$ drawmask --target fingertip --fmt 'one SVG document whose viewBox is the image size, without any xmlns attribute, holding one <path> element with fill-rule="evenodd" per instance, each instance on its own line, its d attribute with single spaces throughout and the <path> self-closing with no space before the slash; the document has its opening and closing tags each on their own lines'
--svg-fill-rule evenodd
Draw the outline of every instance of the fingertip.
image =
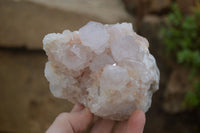
<svg viewBox="0 0 200 133">
<path fill-rule="evenodd" d="M 104 119 L 101 118 L 97 120 L 94 125 L 92 129 L 91 128 L 91 133 L 111 133 L 114 126 L 115 125 L 115 121 L 106 119 Z"/>
<path fill-rule="evenodd" d="M 134 111 L 128 121 L 127 133 L 131 133 L 133 132 L 138 133 L 142 133 L 144 128 L 145 122 L 146 121 L 145 114 L 142 110 L 137 110 L 135 111 Z"/>
<path fill-rule="evenodd" d="M 55 120 L 52 124 L 48 129 L 46 132 L 47 133 L 56 133 L 54 132 L 58 133 L 69 132 L 73 132 L 73 130 L 69 124 L 68 122 L 68 118 L 70 115 L 69 113 L 63 112 L 65 113 L 60 113 L 55 119 Z"/>
<path fill-rule="evenodd" d="M 88 108 L 85 108 L 80 112 L 83 113 L 85 117 L 89 118 L 90 120 L 94 120 L 93 119 L 94 116 Z"/>
<path fill-rule="evenodd" d="M 88 108 L 85 108 L 79 112 L 73 112 L 70 117 L 70 119 L 69 119 L 72 126 L 75 132 L 81 132 L 86 130 L 91 123 L 93 119 L 93 115 L 89 110 Z"/>
<path fill-rule="evenodd" d="M 73 132 L 81 132 L 87 129 L 90 124 L 91 123 L 93 119 L 93 115 L 89 110 L 88 108 L 85 108 L 80 111 L 77 111 L 81 108 L 79 107 L 83 108 L 79 105 L 75 105 L 74 110 L 73 109 L 71 113 L 63 112 L 65 113 L 60 113 L 56 118 L 52 125 L 51 125 L 47 131 L 47 133 L 56 133 Z"/>
<path fill-rule="evenodd" d="M 133 112 L 129 120 L 132 121 L 137 121 L 141 123 L 141 124 L 145 124 L 146 120 L 145 113 L 141 110 L 137 110 Z"/>
<path fill-rule="evenodd" d="M 72 110 L 70 111 L 73 112 L 78 112 L 84 109 L 84 106 L 81 104 L 75 104 Z"/>
</svg>

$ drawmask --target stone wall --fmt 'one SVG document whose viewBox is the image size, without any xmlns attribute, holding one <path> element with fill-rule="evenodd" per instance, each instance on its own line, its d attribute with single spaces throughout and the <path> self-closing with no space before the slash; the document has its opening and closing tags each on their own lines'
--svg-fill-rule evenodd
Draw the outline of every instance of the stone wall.
<svg viewBox="0 0 200 133">
<path fill-rule="evenodd" d="M 75 30 L 79 29 L 81 26 L 86 24 L 89 20 L 98 21 L 104 23 L 115 23 L 124 21 L 133 22 L 133 17 L 127 13 L 121 0 L 83 0 L 85 1 L 77 0 L 0 0 L 0 92 L 0 132 L 39 133 L 44 133 L 59 113 L 70 111 L 72 107 L 72 104 L 65 100 L 55 98 L 50 92 L 48 83 L 44 76 L 44 68 L 47 58 L 42 48 L 42 39 L 47 33 L 56 32 L 61 32 L 66 29 Z"/>
<path fill-rule="evenodd" d="M 180 8 L 183 13 L 190 13 L 192 8 L 195 4 L 195 2 L 200 1 L 198 0 L 123 0 L 126 6 L 130 12 L 133 12 L 140 17 L 142 17 L 149 14 L 155 14 L 162 15 L 168 12 L 170 8 L 172 3 L 176 2 Z"/>
<path fill-rule="evenodd" d="M 46 0 L 0 0 L 0 19 L 1 17 L 0 26 L 0 46 L 5 47 L 25 47 L 29 49 L 42 49 L 42 40 L 44 36 L 48 33 L 55 32 L 61 32 L 65 29 L 75 30 L 79 29 L 83 25 L 92 20 L 97 21 L 104 23 L 115 23 L 125 21 L 131 22 L 133 20 L 132 16 L 127 13 L 124 6 L 120 0 L 86 0 L 82 1 L 78 0 L 50 0 L 52 1 Z"/>
</svg>

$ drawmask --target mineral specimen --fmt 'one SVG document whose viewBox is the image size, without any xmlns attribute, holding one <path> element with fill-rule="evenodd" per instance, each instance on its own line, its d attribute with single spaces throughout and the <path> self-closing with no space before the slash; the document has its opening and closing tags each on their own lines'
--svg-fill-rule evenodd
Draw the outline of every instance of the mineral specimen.
<svg viewBox="0 0 200 133">
<path fill-rule="evenodd" d="M 160 75 L 154 57 L 149 52 L 148 47 L 149 45 L 147 40 L 134 32 L 130 23 L 126 23 L 110 25 L 106 25 L 96 22 L 90 22 L 77 31 L 72 32 L 68 30 L 63 31 L 63 33 L 52 33 L 45 36 L 43 40 L 44 48 L 49 60 L 46 64 L 45 71 L 45 75 L 50 84 L 50 89 L 54 96 L 57 97 L 67 99 L 73 103 L 79 103 L 89 108 L 92 113 L 103 118 L 115 120 L 124 120 L 128 119 L 132 112 L 137 109 L 140 109 L 146 112 L 150 108 L 152 94 L 158 89 L 159 83 L 159 77 Z"/>
</svg>

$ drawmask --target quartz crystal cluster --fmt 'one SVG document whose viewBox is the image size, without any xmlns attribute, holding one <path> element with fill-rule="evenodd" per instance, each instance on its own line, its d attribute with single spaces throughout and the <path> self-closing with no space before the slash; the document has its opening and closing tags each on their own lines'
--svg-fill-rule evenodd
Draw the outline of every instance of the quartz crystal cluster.
<svg viewBox="0 0 200 133">
<path fill-rule="evenodd" d="M 149 45 L 148 41 L 134 32 L 131 23 L 127 23 L 108 25 L 104 25 L 100 23 L 91 21 L 77 31 L 72 32 L 68 30 L 63 31 L 63 33 L 52 33 L 45 36 L 43 40 L 43 45 L 49 60 L 46 64 L 45 69 L 45 75 L 50 84 L 50 89 L 54 96 L 57 97 L 67 99 L 73 103 L 79 103 L 89 108 L 92 113 L 103 118 L 115 120 L 124 120 L 128 119 L 132 112 L 137 109 L 141 109 L 145 112 L 150 108 L 152 95 L 158 88 L 160 75 L 154 57 L 150 54 L 148 49 Z"/>
</svg>

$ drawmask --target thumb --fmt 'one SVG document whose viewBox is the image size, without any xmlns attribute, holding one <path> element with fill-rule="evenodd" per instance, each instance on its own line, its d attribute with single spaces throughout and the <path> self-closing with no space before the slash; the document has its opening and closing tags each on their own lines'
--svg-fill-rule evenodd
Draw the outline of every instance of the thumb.
<svg viewBox="0 0 200 133">
<path fill-rule="evenodd" d="M 93 119 L 93 114 L 88 110 L 90 109 L 85 108 L 78 112 L 65 113 L 61 113 L 55 120 L 46 133 L 76 133 L 81 132 L 87 129 L 88 125 L 89 126 Z"/>
</svg>

